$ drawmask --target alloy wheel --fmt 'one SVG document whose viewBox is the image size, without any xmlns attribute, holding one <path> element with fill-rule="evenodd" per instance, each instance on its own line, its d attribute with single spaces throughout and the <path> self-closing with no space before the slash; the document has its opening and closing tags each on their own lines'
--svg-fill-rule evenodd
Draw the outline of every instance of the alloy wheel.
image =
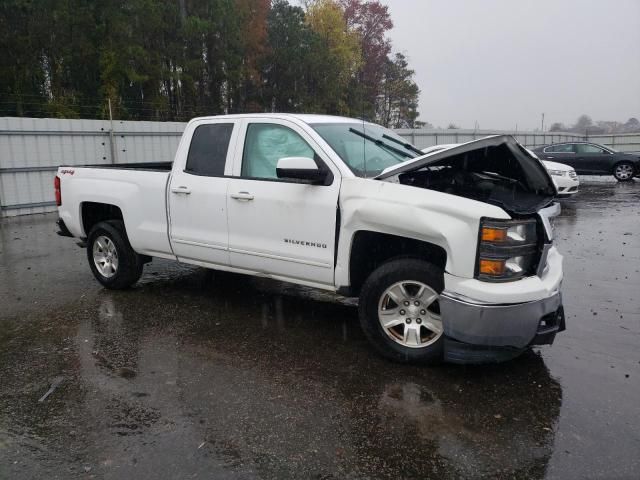
<svg viewBox="0 0 640 480">
<path fill-rule="evenodd" d="M 416 281 L 402 281 L 394 284 L 385 290 L 381 296 L 378 307 L 378 319 L 385 333 L 393 340 L 404 347 L 415 348 L 420 348 L 428 346 L 436 342 L 443 335 L 443 327 L 439 307 L 439 294 L 426 284 Z"/>
</svg>

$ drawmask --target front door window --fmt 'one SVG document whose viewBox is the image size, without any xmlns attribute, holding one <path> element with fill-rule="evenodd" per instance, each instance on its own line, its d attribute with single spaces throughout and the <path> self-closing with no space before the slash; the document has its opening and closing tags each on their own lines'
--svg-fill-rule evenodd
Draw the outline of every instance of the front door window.
<svg viewBox="0 0 640 480">
<path fill-rule="evenodd" d="M 270 179 L 277 179 L 276 167 L 279 159 L 286 157 L 301 157 L 314 158 L 314 151 L 301 136 L 288 127 L 276 124 L 257 123 L 248 125 L 243 155 L 241 176 L 245 178 Z"/>
</svg>

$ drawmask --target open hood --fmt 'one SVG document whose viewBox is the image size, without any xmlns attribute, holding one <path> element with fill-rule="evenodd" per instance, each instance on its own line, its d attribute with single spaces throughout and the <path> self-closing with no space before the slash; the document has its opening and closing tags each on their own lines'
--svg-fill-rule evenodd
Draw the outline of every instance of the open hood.
<svg viewBox="0 0 640 480">
<path fill-rule="evenodd" d="M 531 155 L 511 135 L 498 135 L 484 138 L 425 155 L 386 169 L 375 179 L 396 182 L 407 185 L 435 190 L 500 206 L 510 213 L 517 215 L 531 214 L 551 203 L 556 193 L 552 180 L 542 163 Z"/>
</svg>

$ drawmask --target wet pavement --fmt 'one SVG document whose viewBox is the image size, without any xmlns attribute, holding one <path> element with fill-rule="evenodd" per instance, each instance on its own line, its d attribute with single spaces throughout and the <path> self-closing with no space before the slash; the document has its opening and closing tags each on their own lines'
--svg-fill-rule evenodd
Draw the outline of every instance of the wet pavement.
<svg viewBox="0 0 640 480">
<path fill-rule="evenodd" d="M 375 355 L 361 332 L 353 303 L 297 286 L 154 261 L 146 266 L 143 280 L 132 290 L 117 292 L 103 290 L 90 274 L 84 250 L 53 233 L 55 214 L 1 220 L 0 226 L 0 479 L 63 478 L 214 478 L 218 479 L 347 478 L 559 478 L 640 478 L 640 181 L 624 185 L 604 179 L 583 180 L 579 196 L 563 202 L 563 214 L 555 221 L 557 241 L 565 258 L 564 295 L 568 330 L 557 337 L 555 345 L 541 347 L 512 362 L 490 366 L 430 368 L 393 364 Z"/>
</svg>

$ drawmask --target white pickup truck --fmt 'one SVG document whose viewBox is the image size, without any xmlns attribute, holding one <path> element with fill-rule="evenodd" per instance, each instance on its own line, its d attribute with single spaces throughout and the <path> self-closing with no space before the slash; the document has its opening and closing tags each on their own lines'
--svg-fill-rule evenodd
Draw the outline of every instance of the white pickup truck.
<svg viewBox="0 0 640 480">
<path fill-rule="evenodd" d="M 359 318 L 366 336 L 381 354 L 398 361 L 432 363 L 444 360 L 461 363 L 499 361 L 515 357 L 531 345 L 550 344 L 565 327 L 561 298 L 562 258 L 554 246 L 550 218 L 559 212 L 553 184 L 545 168 L 510 136 L 496 136 L 472 142 L 427 156 L 388 129 L 360 120 L 322 115 L 256 114 L 197 118 L 187 124 L 173 163 L 157 163 L 59 167 L 55 182 L 60 234 L 80 238 L 86 246 L 89 265 L 97 280 L 108 288 L 127 288 L 140 278 L 144 264 L 158 257 L 210 268 L 272 278 L 359 297 Z"/>
</svg>

